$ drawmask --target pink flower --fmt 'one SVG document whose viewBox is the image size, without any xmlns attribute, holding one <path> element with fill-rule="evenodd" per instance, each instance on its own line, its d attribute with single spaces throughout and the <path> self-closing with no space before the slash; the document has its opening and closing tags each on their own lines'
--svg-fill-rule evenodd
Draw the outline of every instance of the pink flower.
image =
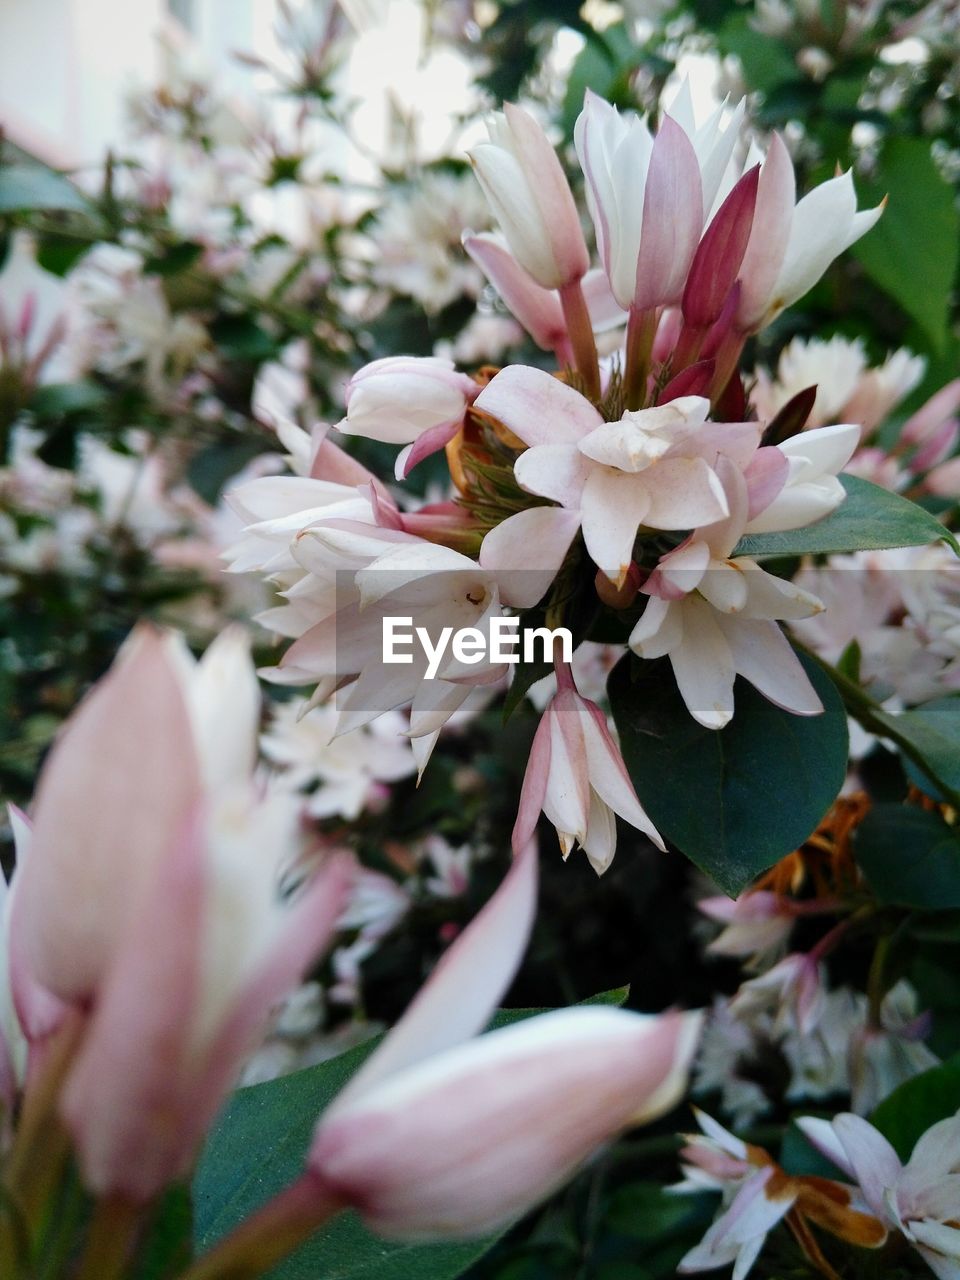
<svg viewBox="0 0 960 1280">
<path fill-rule="evenodd" d="M 708 945 L 708 951 L 716 955 L 742 957 L 754 971 L 779 958 L 793 929 L 798 912 L 792 909 L 794 903 L 778 894 L 762 890 L 745 893 L 735 900 L 720 896 L 701 899 L 697 904 L 698 909 L 711 919 L 725 925 L 724 930 Z"/>
<path fill-rule="evenodd" d="M 734 458 L 744 468 L 756 451 L 760 429 L 754 423 L 706 424 L 709 401 L 690 395 L 655 408 L 625 413 L 619 422 L 605 423 L 593 405 L 576 391 L 541 370 L 513 365 L 501 371 L 478 396 L 477 407 L 497 418 L 529 446 L 515 462 L 515 475 L 521 487 L 561 504 L 560 508 L 537 508 L 542 546 L 555 549 L 549 564 L 555 573 L 579 525 L 591 558 L 615 584 L 623 585 L 632 557 L 634 543 L 640 524 L 659 529 L 685 529 L 715 522 L 727 514 L 726 496 L 713 464 L 720 455 Z M 533 560 L 520 522 L 534 520 L 529 510 L 509 518 L 492 532 L 505 549 L 496 562 L 504 568 L 512 545 L 515 567 L 548 567 Z"/>
<path fill-rule="evenodd" d="M 760 330 L 815 285 L 832 261 L 870 230 L 883 212 L 883 203 L 871 210 L 857 212 L 857 200 L 850 171 L 820 184 L 795 204 L 795 181 L 790 156 L 779 134 L 774 134 L 761 170 L 753 226 L 740 271 L 741 286 L 737 322 L 743 333 Z"/>
<path fill-rule="evenodd" d="M 280 874 L 300 852 L 296 799 L 267 793 L 252 780 L 260 696 L 243 636 L 224 632 L 199 665 L 175 639 L 144 628 L 136 634 L 68 723 L 40 775 L 29 856 L 17 871 L 12 927 L 14 989 L 27 979 L 88 1017 L 86 1032 L 66 1077 L 60 1107 L 75 1144 L 84 1183 L 93 1191 L 144 1202 L 188 1170 L 197 1148 L 244 1058 L 255 1047 L 273 1004 L 299 981 L 331 937 L 347 886 L 349 864 L 336 856 L 294 902 L 281 899 Z"/>
<path fill-rule="evenodd" d="M 863 1118 L 846 1112 L 829 1121 L 805 1117 L 795 1121 L 810 1141 L 857 1185 L 871 1211 L 892 1230 L 899 1231 L 912 1244 L 940 1280 L 956 1280 L 960 1273 L 960 1156 L 960 1113 L 933 1125 L 919 1138 L 905 1167 L 887 1139 Z"/>
<path fill-rule="evenodd" d="M 435 357 L 387 357 L 366 365 L 353 376 L 346 391 L 346 417 L 338 426 L 342 432 L 388 443 L 410 445 L 401 454 L 397 464 L 397 478 L 402 478 L 419 460 L 444 447 L 460 427 L 466 409 L 478 392 L 478 386 L 472 379 L 455 371 L 453 362 Z"/>
<path fill-rule="evenodd" d="M 521 849 L 532 836 L 541 809 L 556 828 L 564 859 L 578 842 L 598 875 L 609 867 L 616 850 L 616 814 L 647 835 L 661 850 L 666 846 L 640 804 L 618 748 L 599 707 L 579 696 L 568 669 L 561 664 L 558 668 L 558 691 L 547 707 L 534 738 L 524 780 L 513 838 L 514 850 Z"/>
<path fill-rule="evenodd" d="M 727 458 L 720 458 L 716 471 L 722 477 L 730 516 L 695 532 L 674 551 L 663 557 L 643 589 L 652 597 L 630 636 L 629 647 L 644 658 L 669 657 L 678 688 L 692 717 L 708 728 L 722 728 L 734 715 L 734 678 L 739 674 L 777 705 L 800 715 L 819 714 L 823 706 L 776 620 L 806 617 L 823 610 L 820 601 L 793 584 L 769 574 L 747 556 L 731 557 L 747 523 L 749 499 L 746 479 Z"/>
<path fill-rule="evenodd" d="M 579 282 L 588 269 L 589 260 L 576 206 L 559 161 L 544 132 L 530 114 L 514 104 L 505 104 L 504 111 L 496 114 L 488 124 L 489 140 L 473 148 L 469 155 L 477 177 L 514 257 L 538 284 L 549 290 Z"/>
<path fill-rule="evenodd" d="M 671 1108 L 682 1094 L 699 1026 L 699 1014 L 640 1015 L 607 1008 L 577 1008 L 547 1014 L 475 1039 L 512 978 L 529 937 L 536 895 L 536 851 L 532 843 L 520 852 L 502 886 L 475 920 L 455 941 L 401 1021 L 320 1119 L 310 1151 L 306 1181 L 322 1197 L 356 1206 L 370 1228 L 388 1237 L 427 1240 L 480 1235 L 505 1226 L 564 1182 L 599 1145 L 629 1125 L 649 1120 Z"/>
</svg>

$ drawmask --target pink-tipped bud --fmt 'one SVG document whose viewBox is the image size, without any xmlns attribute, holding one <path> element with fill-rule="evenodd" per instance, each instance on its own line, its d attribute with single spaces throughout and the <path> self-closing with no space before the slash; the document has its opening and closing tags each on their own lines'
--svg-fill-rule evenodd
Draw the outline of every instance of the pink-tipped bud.
<svg viewBox="0 0 960 1280">
<path fill-rule="evenodd" d="M 930 434 L 937 430 L 943 421 L 960 411 L 960 377 L 947 384 L 939 390 L 905 422 L 900 435 L 900 442 L 906 445 L 918 445 L 924 442 Z"/>
<path fill-rule="evenodd" d="M 507 308 L 543 350 L 553 350 L 566 339 L 566 327 L 559 298 L 556 292 L 539 285 L 519 263 L 506 246 L 494 234 L 465 232 L 462 242 L 465 251 L 481 269 L 500 295 Z"/>
<path fill-rule="evenodd" d="M 750 237 L 755 210 L 760 169 L 755 165 L 735 186 L 718 211 L 704 235 L 694 257 L 684 290 L 681 309 L 686 323 L 690 328 L 704 331 L 719 320 L 738 275 Z"/>
<path fill-rule="evenodd" d="M 549 1013 L 460 1046 L 398 1075 L 332 1111 L 318 1126 L 308 1162 L 319 1192 L 356 1206 L 370 1229 L 387 1237 L 422 1240 L 479 1236 L 504 1227 L 561 1185 L 598 1147 L 625 1128 L 667 1112 L 682 1096 L 699 1029 L 698 1014 L 650 1016 L 603 1008 L 580 1008 Z"/>
<path fill-rule="evenodd" d="M 925 478 L 924 485 L 927 491 L 937 496 L 957 500 L 960 496 L 960 456 L 943 463 L 930 472 Z"/>
<path fill-rule="evenodd" d="M 950 419 L 943 422 L 926 440 L 910 461 L 910 470 L 917 474 L 931 470 L 943 462 L 952 454 L 960 435 L 960 422 L 956 419 Z"/>
<path fill-rule="evenodd" d="M 454 426 L 460 422 L 467 407 L 479 392 L 479 386 L 469 378 L 457 372 L 451 361 L 432 357 L 387 357 L 366 365 L 355 374 L 348 386 L 346 396 L 347 417 L 338 425 L 342 432 L 392 444 L 409 444 L 434 428 Z"/>
<path fill-rule="evenodd" d="M 515 258 L 539 285 L 550 290 L 580 280 L 589 267 L 589 259 L 576 205 L 556 153 L 539 124 L 530 114 L 514 104 L 509 104 L 489 123 L 490 140 L 475 147 L 470 154 L 477 178 Z"/>
</svg>

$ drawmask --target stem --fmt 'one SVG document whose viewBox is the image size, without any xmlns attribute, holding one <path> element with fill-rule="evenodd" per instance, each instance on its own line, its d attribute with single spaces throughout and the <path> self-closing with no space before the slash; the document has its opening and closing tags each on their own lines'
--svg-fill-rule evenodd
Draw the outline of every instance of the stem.
<svg viewBox="0 0 960 1280">
<path fill-rule="evenodd" d="M 671 377 L 675 376 L 697 360 L 700 350 L 707 335 L 704 330 L 693 329 L 685 324 L 681 332 L 673 354 L 670 370 Z"/>
<path fill-rule="evenodd" d="M 584 380 L 584 390 L 587 397 L 596 402 L 600 397 L 599 362 L 592 324 L 580 282 L 576 280 L 560 288 L 559 295 L 574 357 L 575 367 Z"/>
<path fill-rule="evenodd" d="M 731 330 L 724 337 L 714 356 L 714 372 L 709 391 L 709 397 L 713 405 L 720 398 L 737 366 L 745 343 L 745 336 L 735 330 Z"/>
<path fill-rule="evenodd" d="M 647 386 L 653 345 L 656 333 L 658 316 L 656 308 L 641 310 L 631 307 L 629 315 L 626 338 L 624 381 L 625 409 L 636 410 L 644 407 L 647 396 Z"/>
<path fill-rule="evenodd" d="M 329 1193 L 308 1172 L 265 1205 L 184 1272 L 179 1280 L 255 1280 L 303 1243 L 325 1223 L 345 1207 L 343 1202 Z M 91 1276 L 88 1280 L 102 1280 Z"/>
<path fill-rule="evenodd" d="M 877 1029 L 882 1029 L 881 1009 L 886 990 L 884 981 L 887 961 L 891 945 L 891 934 L 885 934 L 878 939 L 871 962 L 867 982 L 868 1012 L 868 1026 Z"/>
<path fill-rule="evenodd" d="M 85 1018 L 78 1011 L 71 1011 L 60 1028 L 52 1037 L 41 1065 L 28 1084 L 14 1145 L 3 1173 L 4 1185 L 31 1227 L 31 1239 L 36 1233 L 37 1221 L 59 1181 L 68 1154 L 69 1142 L 57 1111 L 62 1084 L 71 1064 L 85 1025 Z"/>
<path fill-rule="evenodd" d="M 121 1280 L 141 1222 L 141 1208 L 120 1197 L 115 1196 L 102 1199 L 97 1203 L 91 1223 L 84 1254 L 76 1280 Z"/>
</svg>

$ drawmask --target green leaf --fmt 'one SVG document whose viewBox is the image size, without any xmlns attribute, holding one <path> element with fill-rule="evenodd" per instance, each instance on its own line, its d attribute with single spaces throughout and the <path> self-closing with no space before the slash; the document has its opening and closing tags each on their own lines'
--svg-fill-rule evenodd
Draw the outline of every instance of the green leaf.
<svg viewBox="0 0 960 1280">
<path fill-rule="evenodd" d="M 835 1166 L 814 1147 L 795 1123 L 791 1122 L 784 1131 L 779 1154 L 779 1163 L 786 1172 L 795 1176 L 815 1176 L 833 1178 L 837 1172 Z"/>
<path fill-rule="evenodd" d="M 102 388 L 90 381 L 79 381 L 70 383 L 52 383 L 39 386 L 31 398 L 29 409 L 40 419 L 59 419 L 79 415 L 94 415 L 102 411 L 108 402 L 108 396 Z"/>
<path fill-rule="evenodd" d="M 902 1084 L 876 1108 L 870 1118 L 871 1123 L 889 1140 L 903 1162 L 908 1159 L 918 1139 L 934 1124 L 955 1114 L 960 1108 L 960 1055 L 956 1055 L 943 1063 Z"/>
<path fill-rule="evenodd" d="M 163 1195 L 155 1211 L 137 1255 L 136 1280 L 165 1280 L 185 1270 L 191 1259 L 191 1241 L 192 1209 L 189 1189 L 181 1184 L 172 1187 Z"/>
<path fill-rule="evenodd" d="M 569 74 L 563 106 L 563 121 L 565 133 L 572 137 L 574 124 L 584 105 L 584 94 L 589 88 L 615 105 L 628 105 L 618 101 L 620 86 L 628 87 L 630 74 L 643 60 L 643 55 L 622 23 L 608 28 L 602 33 L 587 41 L 575 60 Z"/>
<path fill-rule="evenodd" d="M 943 784 L 954 793 L 960 792 L 960 696 L 949 696 L 895 716 L 881 711 L 881 718 L 893 722 L 898 733 L 908 738 Z M 939 800 L 948 800 L 912 762 L 906 760 L 906 768 L 911 781 Z"/>
<path fill-rule="evenodd" d="M 756 876 L 798 846 L 810 835 L 837 795 L 845 777 L 848 746 L 847 723 L 844 707 L 825 673 L 808 658 L 799 656 L 824 706 L 823 715 L 802 718 L 780 710 L 739 677 L 735 688 L 736 709 L 732 722 L 719 732 L 704 728 L 690 717 L 666 663 L 640 663 L 628 657 L 618 665 L 607 687 L 620 737 L 624 758 L 642 804 L 661 833 L 732 896 L 738 895 Z M 646 674 L 631 682 L 631 672 Z"/>
<path fill-rule="evenodd" d="M 952 534 L 931 514 L 913 502 L 859 477 L 843 474 L 839 478 L 848 496 L 830 515 L 813 524 L 796 530 L 746 535 L 737 546 L 733 554 L 755 557 L 845 553 L 863 549 L 869 550 L 924 545 L 943 539 L 960 554 L 960 547 Z"/>
<path fill-rule="evenodd" d="M 12 164 L 0 167 L 0 213 L 28 212 L 34 210 L 82 212 L 89 213 L 92 206 L 72 182 L 62 175 L 41 165 Z"/>
<path fill-rule="evenodd" d="M 194 1182 L 195 1248 L 200 1253 L 244 1220 L 252 1211 L 292 1182 L 301 1172 L 317 1118 L 378 1043 L 373 1040 L 330 1061 L 283 1078 L 240 1090 L 227 1106 L 207 1142 Z M 490 1241 L 425 1246 L 383 1241 L 368 1232 L 353 1212 L 341 1214 L 321 1229 L 308 1243 L 270 1272 L 270 1280 L 361 1280 L 408 1280 L 413 1275 L 431 1280 L 457 1276 L 489 1247 Z"/>
<path fill-rule="evenodd" d="M 797 68 L 785 43 L 768 37 L 754 28 L 747 13 L 739 13 L 730 16 L 717 33 L 718 44 L 724 53 L 733 54 L 738 57 L 743 67 L 746 82 L 750 89 L 769 94 L 787 84 L 800 82 Z"/>
<path fill-rule="evenodd" d="M 605 1218 L 605 1224 L 620 1234 L 646 1242 L 682 1235 L 701 1224 L 705 1215 L 709 1219 L 717 1204 L 714 1195 L 679 1195 L 669 1193 L 660 1183 L 643 1181 L 632 1183 L 618 1189 L 612 1196 Z"/>
<path fill-rule="evenodd" d="M 210 505 L 215 505 L 227 483 L 264 450 L 261 441 L 246 439 L 213 444 L 194 454 L 187 468 L 187 478 L 194 491 Z"/>
<path fill-rule="evenodd" d="M 37 264 L 46 271 L 59 277 L 64 277 L 92 247 L 92 241 L 88 238 L 83 238 L 57 235 L 46 237 L 38 243 L 35 256 Z"/>
<path fill-rule="evenodd" d="M 857 830 L 854 845 L 855 857 L 877 897 L 883 902 L 899 906 L 929 910 L 945 910 L 960 908 L 960 836 L 936 813 L 893 803 L 881 803 L 873 807 Z"/>
<path fill-rule="evenodd" d="M 872 279 L 923 327 L 935 349 L 942 348 L 948 332 L 951 293 L 957 269 L 960 222 L 952 190 L 932 158 L 929 142 L 921 138 L 895 137 L 887 140 L 878 158 L 874 181 L 863 184 L 865 204 L 874 205 L 886 194 L 890 201 L 875 228 L 851 249 Z"/>
</svg>

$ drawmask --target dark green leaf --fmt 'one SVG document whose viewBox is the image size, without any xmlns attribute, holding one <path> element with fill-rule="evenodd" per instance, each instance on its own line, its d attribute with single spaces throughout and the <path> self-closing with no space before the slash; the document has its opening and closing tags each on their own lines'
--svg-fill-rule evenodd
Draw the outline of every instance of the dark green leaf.
<svg viewBox="0 0 960 1280">
<path fill-rule="evenodd" d="M 796 530 L 746 535 L 736 547 L 734 555 L 773 556 L 844 553 L 862 549 L 879 549 L 923 545 L 942 539 L 960 553 L 960 548 L 952 534 L 932 514 L 905 498 L 853 475 L 841 475 L 840 480 L 847 493 L 846 498 L 834 512 L 814 524 Z"/>
<path fill-rule="evenodd" d="M 628 84 L 627 73 L 636 68 L 644 57 L 623 24 L 608 27 L 603 33 L 586 42 L 575 61 L 568 77 L 563 109 L 563 121 L 566 134 L 572 136 L 574 123 L 583 107 L 585 92 L 589 89 L 617 105 L 627 105 L 617 102 L 619 83 Z"/>
<path fill-rule="evenodd" d="M 818 716 L 800 718 L 776 707 L 738 677 L 735 690 L 736 708 L 732 722 L 720 731 L 707 730 L 690 717 L 666 663 L 641 665 L 629 657 L 621 661 L 607 687 L 626 763 L 640 799 L 660 832 L 732 896 L 739 894 L 754 877 L 800 845 L 810 835 L 838 793 L 845 777 L 848 745 L 846 714 L 829 678 L 802 654 L 800 658 L 826 710 Z M 631 680 L 631 672 L 645 671 L 645 678 Z"/>
<path fill-rule="evenodd" d="M 228 359 L 255 363 L 274 358 L 278 349 L 278 341 L 249 316 L 220 316 L 211 327 L 211 335 L 214 341 Z"/>
<path fill-rule="evenodd" d="M 921 138 L 888 138 L 878 158 L 876 175 L 871 184 L 864 184 L 864 202 L 874 204 L 886 194 L 890 202 L 875 228 L 851 249 L 872 279 L 921 325 L 936 349 L 941 348 L 946 338 L 950 312 L 950 299 L 957 267 L 960 225 L 953 192 L 932 158 L 929 141 Z"/>
<path fill-rule="evenodd" d="M 29 409 L 40 419 L 50 420 L 85 414 L 90 415 L 99 413 L 107 403 L 107 394 L 93 382 L 80 381 L 71 383 L 46 384 L 39 387 L 31 398 Z"/>
<path fill-rule="evenodd" d="M 48 236 L 39 242 L 36 252 L 36 260 L 39 266 L 52 274 L 63 277 L 70 271 L 91 247 L 91 239 L 77 238 L 66 236 Z"/>
<path fill-rule="evenodd" d="M 955 1114 L 960 1108 L 960 1054 L 901 1085 L 875 1109 L 870 1120 L 891 1143 L 902 1160 L 907 1161 L 919 1137 L 934 1124 Z"/>
<path fill-rule="evenodd" d="M 216 504 L 225 485 L 256 457 L 264 451 L 263 445 L 255 440 L 247 439 L 211 445 L 195 454 L 188 467 L 187 477 L 194 491 L 210 505 Z"/>
<path fill-rule="evenodd" d="M 784 1131 L 778 1161 L 786 1172 L 795 1176 L 807 1176 L 836 1177 L 836 1168 L 813 1147 L 802 1132 L 794 1123 L 790 1123 Z"/>
<path fill-rule="evenodd" d="M 750 88 L 769 94 L 788 82 L 798 82 L 798 71 L 787 47 L 783 42 L 771 39 L 754 28 L 747 13 L 738 13 L 729 17 L 717 34 L 718 43 L 724 52 L 736 55 L 742 63 L 746 81 Z"/>
<path fill-rule="evenodd" d="M 300 1174 L 318 1116 L 375 1047 L 375 1040 L 331 1061 L 277 1080 L 240 1090 L 230 1102 L 208 1140 L 194 1181 L 195 1247 L 200 1253 L 246 1218 L 256 1208 L 292 1182 Z M 430 1280 L 456 1276 L 485 1251 L 490 1241 L 424 1246 L 382 1241 L 367 1231 L 354 1213 L 338 1215 L 293 1255 L 270 1272 L 271 1280 L 358 1280 L 405 1280 L 414 1275 Z"/>
<path fill-rule="evenodd" d="M 673 1237 L 702 1222 L 705 1210 L 708 1218 L 716 1205 L 716 1196 L 694 1196 L 671 1194 L 658 1182 L 635 1182 L 618 1189 L 612 1197 L 605 1218 L 606 1224 L 618 1233 L 647 1242 Z"/>
<path fill-rule="evenodd" d="M 203 254 L 203 246 L 197 242 L 185 241 L 165 248 L 162 252 L 146 259 L 143 270 L 148 273 L 164 276 L 174 275 L 193 266 Z"/>
<path fill-rule="evenodd" d="M 907 737 L 929 764 L 939 779 L 953 792 L 960 792 L 960 697 L 949 696 L 895 716 L 881 712 L 881 719 L 893 721 L 898 733 Z M 907 772 L 912 781 L 937 799 L 946 799 L 912 761 L 906 761 Z"/>
<path fill-rule="evenodd" d="M 874 806 L 857 830 L 854 847 L 856 859 L 877 896 L 885 903 L 928 910 L 954 909 L 960 907 L 960 836 L 937 815 L 917 808 L 884 802 Z"/>
<path fill-rule="evenodd" d="M 26 212 L 34 210 L 89 212 L 91 205 L 72 182 L 62 175 L 41 165 L 14 165 L 0 167 L 0 213 Z"/>
<path fill-rule="evenodd" d="M 192 1211 L 189 1188 L 178 1184 L 165 1193 L 155 1211 L 137 1255 L 136 1280 L 167 1280 L 185 1269 L 192 1257 L 191 1243 Z"/>
</svg>

